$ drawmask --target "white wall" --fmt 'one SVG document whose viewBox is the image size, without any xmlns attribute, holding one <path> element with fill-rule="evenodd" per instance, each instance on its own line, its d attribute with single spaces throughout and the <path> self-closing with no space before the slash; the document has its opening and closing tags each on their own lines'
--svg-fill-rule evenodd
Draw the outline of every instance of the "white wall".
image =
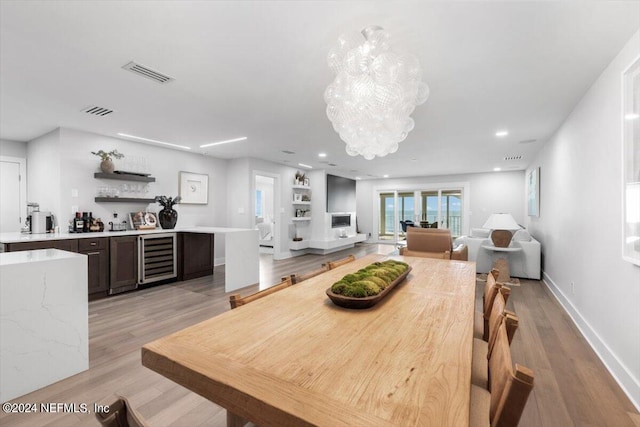
<svg viewBox="0 0 640 427">
<path fill-rule="evenodd" d="M 61 203 L 61 166 L 60 143 L 60 129 L 55 130 L 28 142 L 27 147 L 27 197 L 29 202 L 34 202 L 39 203 L 40 211 L 49 211 L 53 213 L 58 223 L 60 223 Z M 64 215 L 64 220 L 66 221 L 67 215 Z"/>
<path fill-rule="evenodd" d="M 540 217 L 526 219 L 532 234 L 541 241 L 544 255 L 544 279 L 573 318 L 591 344 L 635 403 L 640 409 L 640 268 L 622 259 L 622 177 L 621 173 L 622 143 L 621 125 L 622 121 L 621 72 L 640 55 L 640 33 L 636 33 L 584 96 L 567 119 L 530 165 L 531 169 L 540 166 Z"/>
<path fill-rule="evenodd" d="M 7 140 L 0 139 L 0 156 L 4 156 L 22 158 L 26 159 L 27 155 L 27 143 L 23 142 Z"/>
<path fill-rule="evenodd" d="M 377 189 L 401 189 L 405 188 L 418 189 L 422 186 L 428 189 L 440 184 L 457 183 L 469 183 L 469 194 L 464 196 L 464 204 L 468 203 L 470 212 L 469 224 L 463 224 L 463 233 L 467 233 L 470 228 L 481 228 L 491 213 L 498 212 L 511 213 L 517 222 L 524 225 L 524 219 L 525 211 L 524 207 L 525 175 L 523 171 L 514 171 L 512 172 L 495 172 L 480 174 L 471 174 L 417 177 L 377 180 L 365 180 L 357 181 L 356 189 L 358 226 L 361 233 L 373 233 L 375 226 L 374 209 L 378 209 L 378 200 L 372 196 Z"/>
</svg>

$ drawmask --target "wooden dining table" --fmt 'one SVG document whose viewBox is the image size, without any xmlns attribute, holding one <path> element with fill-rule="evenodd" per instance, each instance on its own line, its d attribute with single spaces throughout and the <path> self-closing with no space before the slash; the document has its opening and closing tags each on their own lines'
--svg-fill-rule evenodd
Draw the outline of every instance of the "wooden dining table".
<svg viewBox="0 0 640 427">
<path fill-rule="evenodd" d="M 260 426 L 368 426 L 468 426 L 469 417 L 475 288 L 475 262 L 396 256 L 368 255 L 263 298 L 147 344 L 142 349 L 142 364 L 181 385 L 227 409 L 227 426 L 242 425 L 246 419 Z M 371 263 L 389 258 L 404 261 L 413 268 L 408 276 L 379 303 L 368 309 L 349 309 L 335 306 L 324 293 L 335 281 Z"/>
</svg>

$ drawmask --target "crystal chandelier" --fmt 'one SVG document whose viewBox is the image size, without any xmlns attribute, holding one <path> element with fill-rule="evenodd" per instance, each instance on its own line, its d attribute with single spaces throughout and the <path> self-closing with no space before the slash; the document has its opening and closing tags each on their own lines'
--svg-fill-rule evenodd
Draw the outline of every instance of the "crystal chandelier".
<svg viewBox="0 0 640 427">
<path fill-rule="evenodd" d="M 378 26 L 370 26 L 361 31 L 364 39 L 341 35 L 336 46 L 328 54 L 328 65 L 336 75 L 335 79 L 327 88 L 324 95 L 327 106 L 326 113 L 335 130 L 346 144 L 346 152 L 352 156 L 361 155 L 368 160 L 397 151 L 399 143 L 405 139 L 414 126 L 414 120 L 410 117 L 416 106 L 425 102 L 429 95 L 429 89 L 426 83 L 421 81 L 421 69 L 417 58 L 410 54 L 397 52 L 390 49 L 388 32 Z"/>
</svg>

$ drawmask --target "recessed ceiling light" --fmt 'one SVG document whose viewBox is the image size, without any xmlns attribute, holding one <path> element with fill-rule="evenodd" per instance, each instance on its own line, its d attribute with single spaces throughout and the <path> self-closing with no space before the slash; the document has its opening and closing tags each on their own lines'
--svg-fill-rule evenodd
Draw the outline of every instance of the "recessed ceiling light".
<svg viewBox="0 0 640 427">
<path fill-rule="evenodd" d="M 640 116 L 640 114 L 636 113 L 629 113 L 624 116 L 624 118 L 627 120 L 631 120 L 638 119 Z"/>
<path fill-rule="evenodd" d="M 506 130 L 500 130 L 495 133 L 495 136 L 500 137 L 504 137 L 508 135 L 508 131 Z"/>
<path fill-rule="evenodd" d="M 383 177 L 383 178 L 387 178 L 390 176 L 388 174 L 384 174 Z"/>
<path fill-rule="evenodd" d="M 492 171 L 497 171 L 495 172 L 500 171 L 501 171 L 501 168 L 500 167 L 496 167 L 492 169 L 494 170 Z"/>
<path fill-rule="evenodd" d="M 327 155 L 327 154 L 323 152 L 321 153 L 319 153 L 318 156 L 319 157 L 323 158 L 328 156 Z"/>
<path fill-rule="evenodd" d="M 361 177 L 357 176 L 354 178 L 357 180 L 361 180 Z"/>
<path fill-rule="evenodd" d="M 312 169 L 312 166 L 306 164 L 300 163 L 298 163 L 298 165 L 305 168 Z"/>
<path fill-rule="evenodd" d="M 175 147 L 189 150 L 192 148 L 191 147 L 175 144 L 165 142 L 146 138 L 136 136 L 123 133 L 118 133 L 119 136 L 122 136 L 128 138 L 134 139 L 156 143 Z"/>
<path fill-rule="evenodd" d="M 247 140 L 247 137 L 238 137 L 240 138 L 236 138 L 217 142 L 200 145 L 200 148 L 204 148 L 219 145 L 235 142 Z"/>
</svg>

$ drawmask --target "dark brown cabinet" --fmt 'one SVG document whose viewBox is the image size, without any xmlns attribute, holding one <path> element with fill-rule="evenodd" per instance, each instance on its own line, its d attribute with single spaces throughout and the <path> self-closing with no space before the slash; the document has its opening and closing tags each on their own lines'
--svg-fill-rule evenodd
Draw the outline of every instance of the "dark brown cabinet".
<svg viewBox="0 0 640 427">
<path fill-rule="evenodd" d="M 87 255 L 88 261 L 88 291 L 89 295 L 99 293 L 105 293 L 109 288 L 109 238 L 78 239 L 78 249 L 79 253 Z"/>
<path fill-rule="evenodd" d="M 214 262 L 214 235 L 205 233 L 185 233 L 179 233 L 178 249 L 179 259 L 179 265 L 178 274 L 179 280 L 187 280 L 213 274 Z"/>
<path fill-rule="evenodd" d="M 109 295 L 137 288 L 138 276 L 138 241 L 137 236 L 110 237 L 110 272 Z"/>
</svg>

